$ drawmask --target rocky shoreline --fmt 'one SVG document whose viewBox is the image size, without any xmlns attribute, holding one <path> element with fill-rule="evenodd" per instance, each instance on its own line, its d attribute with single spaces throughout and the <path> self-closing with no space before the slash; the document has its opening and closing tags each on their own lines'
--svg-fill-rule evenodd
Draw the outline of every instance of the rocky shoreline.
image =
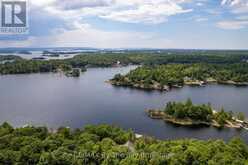
<svg viewBox="0 0 248 165">
<path fill-rule="evenodd" d="M 120 82 L 112 80 L 107 81 L 105 82 L 112 84 L 110 85 L 119 86 L 124 86 L 134 88 L 148 90 L 155 90 L 166 91 L 170 91 L 171 88 L 169 86 L 165 85 L 162 86 L 161 84 L 157 83 L 155 83 L 151 85 L 140 84 L 136 83 L 132 83 Z"/>
<path fill-rule="evenodd" d="M 175 124 L 173 125 L 190 126 L 208 126 L 206 127 L 212 126 L 217 128 L 221 128 L 221 126 L 214 120 L 213 120 L 210 122 L 196 120 L 186 119 L 178 119 L 169 115 L 164 112 L 160 110 L 156 110 L 150 109 L 152 110 L 147 110 L 145 111 L 150 118 L 153 119 L 159 120 L 163 120 L 168 123 Z M 245 122 L 243 121 L 238 121 L 234 120 L 232 121 L 227 121 L 224 127 L 229 128 L 230 128 L 243 129 L 241 128 L 247 129 L 247 127 L 245 127 Z"/>
<path fill-rule="evenodd" d="M 209 84 L 221 84 L 226 85 L 243 86 L 248 86 L 248 82 L 237 82 L 229 80 L 227 81 L 218 81 L 213 79 L 209 79 L 205 81 L 196 80 L 192 81 L 184 81 L 184 84 L 175 84 L 168 86 L 170 85 L 162 85 L 159 83 L 154 81 L 152 84 L 136 83 L 134 83 L 126 79 L 126 80 L 122 82 L 121 81 L 111 80 L 105 82 L 109 83 L 115 86 L 123 86 L 135 88 L 139 89 L 150 90 L 151 90 L 170 91 L 171 89 L 176 88 L 181 88 L 185 85 L 190 86 L 194 86 L 203 87 Z"/>
</svg>

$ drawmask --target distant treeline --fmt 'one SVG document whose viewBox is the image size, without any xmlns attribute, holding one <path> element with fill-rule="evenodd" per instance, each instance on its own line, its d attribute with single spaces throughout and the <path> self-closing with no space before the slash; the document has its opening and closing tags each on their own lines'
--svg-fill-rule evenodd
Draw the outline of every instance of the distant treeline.
<svg viewBox="0 0 248 165">
<path fill-rule="evenodd" d="M 93 164 L 100 165 L 163 165 L 212 165 L 243 165 L 247 164 L 248 158 L 248 147 L 240 138 L 235 138 L 226 143 L 221 140 L 215 140 L 203 141 L 190 139 L 178 140 L 162 141 L 147 137 L 137 138 L 132 131 L 125 131 L 117 127 L 105 125 L 93 126 L 87 126 L 83 129 L 70 130 L 69 128 L 60 128 L 55 132 L 48 131 L 47 127 L 35 127 L 29 126 L 21 128 L 14 128 L 7 123 L 0 125 L 0 164 L 5 165 L 72 165 Z"/>
<path fill-rule="evenodd" d="M 11 55 L 0 55 L 0 63 L 2 61 L 15 60 L 21 60 L 22 58 L 17 56 Z"/>
<path fill-rule="evenodd" d="M 95 53 L 78 55 L 71 59 L 61 60 L 48 60 L 50 61 L 28 60 L 22 59 L 16 56 L 0 56 L 0 61 L 13 59 L 14 61 L 7 62 L 0 64 L 0 74 L 13 74 L 28 73 L 47 72 L 51 72 L 56 71 L 59 69 L 77 68 L 90 67 L 109 67 L 117 65 L 121 65 L 124 66 L 129 64 L 144 65 L 158 65 L 172 63 L 186 63 L 190 64 L 195 63 L 201 63 L 222 64 L 243 63 L 247 63 L 248 57 L 247 52 L 237 52 L 233 53 L 229 52 L 214 52 L 217 54 L 209 53 L 205 53 L 201 52 L 195 53 L 194 51 L 185 53 L 183 52 L 179 52 L 172 54 L 168 52 L 166 53 L 139 53 L 141 52 L 133 53 Z"/>
</svg>

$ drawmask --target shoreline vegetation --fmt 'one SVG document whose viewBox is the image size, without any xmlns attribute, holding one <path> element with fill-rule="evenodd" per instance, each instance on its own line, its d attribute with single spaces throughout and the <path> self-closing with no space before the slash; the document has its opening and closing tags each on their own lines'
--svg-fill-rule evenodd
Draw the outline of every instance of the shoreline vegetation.
<svg viewBox="0 0 248 165">
<path fill-rule="evenodd" d="M 171 64 L 155 66 L 143 66 L 139 67 L 125 75 L 118 74 L 114 76 L 115 77 L 107 82 L 112 83 L 110 84 L 117 86 L 124 86 L 142 89 L 153 90 L 169 91 L 173 88 L 181 88 L 185 85 L 194 86 L 203 86 L 214 83 L 221 84 L 240 86 L 248 86 L 248 64 L 218 64 L 220 65 L 213 64 L 209 64 L 199 63 L 197 64 Z"/>
<path fill-rule="evenodd" d="M 82 69 L 78 68 L 73 68 L 69 70 L 65 72 L 64 72 L 67 77 L 80 77 L 81 73 L 85 72 L 88 70 L 85 68 L 80 68 Z M 62 70 L 61 72 L 63 72 Z"/>
<path fill-rule="evenodd" d="M 127 131 L 115 126 L 103 125 L 90 125 L 86 126 L 82 129 L 75 129 L 73 130 L 68 127 L 62 127 L 53 132 L 49 131 L 47 127 L 43 127 L 25 126 L 21 128 L 14 128 L 7 123 L 3 123 L 0 127 L 0 164 L 10 165 L 11 164 L 26 164 L 49 165 L 57 165 L 61 164 L 66 165 L 99 164 L 106 165 L 132 165 L 140 164 L 145 165 L 172 164 L 170 165 L 181 164 L 222 164 L 229 165 L 233 164 L 242 165 L 247 163 L 248 159 L 248 146 L 239 138 L 234 138 L 227 142 L 220 140 L 199 140 L 193 139 L 171 140 L 159 140 L 146 136 L 138 136 L 131 130 Z"/>
<path fill-rule="evenodd" d="M 68 127 L 63 127 L 53 130 L 46 127 L 23 126 L 22 128 L 13 128 L 9 123 L 3 123 L 0 127 L 0 164 L 9 165 L 16 164 L 59 165 L 75 165 L 90 164 L 113 165 L 134 165 L 138 164 L 147 165 L 167 164 L 172 165 L 194 165 L 198 164 L 243 165 L 248 163 L 248 145 L 239 138 L 234 138 L 228 142 L 221 140 L 205 140 L 207 141 L 193 139 L 171 140 L 159 140 L 149 137 L 136 134 L 131 130 L 124 130 L 118 127 L 109 125 L 87 126 L 81 129 L 71 129 Z M 240 86 L 244 86 L 248 85 L 248 56 L 246 52 L 222 51 L 194 51 L 185 53 L 180 51 L 171 54 L 170 52 L 162 53 L 143 53 L 139 52 L 133 53 L 82 54 L 66 60 L 54 60 L 44 61 L 43 58 L 30 60 L 26 60 L 16 56 L 0 56 L 0 75 L 13 74 L 36 73 L 59 72 L 63 73 L 69 77 L 79 77 L 81 72 L 85 72 L 90 67 L 114 67 L 131 65 L 143 65 L 132 71 L 126 75 L 116 75 L 109 83 L 119 86 L 126 86 L 145 89 L 152 89 L 169 91 L 173 88 L 180 88 L 185 85 L 200 86 L 204 86 L 209 83 L 228 84 Z M 185 103 L 169 102 L 164 109 L 156 110 L 147 110 L 146 112 L 149 117 L 153 119 L 162 120 L 173 124 L 187 126 L 198 125 L 211 126 L 219 128 L 227 127 L 241 129 L 248 129 L 248 124 L 242 112 L 234 116 L 233 112 L 216 111 L 209 105 L 194 105 L 189 98 Z"/>
<path fill-rule="evenodd" d="M 102 67 L 114 67 L 132 65 L 153 66 L 171 64 L 191 64 L 200 63 L 221 65 L 222 64 L 233 64 L 248 65 L 248 51 L 212 51 L 208 50 L 204 51 L 186 51 L 169 50 L 167 51 L 150 52 L 140 51 L 129 51 L 118 53 L 119 52 L 89 53 L 84 53 L 77 55 L 72 58 L 66 59 L 58 59 L 44 60 L 44 57 L 39 58 L 30 60 L 24 59 L 18 56 L 6 55 L 0 55 L 0 75 L 11 74 L 41 73 L 46 72 L 57 72 L 60 70 L 65 70 L 69 68 L 79 68 Z"/>
<path fill-rule="evenodd" d="M 185 102 L 171 102 L 167 103 L 166 107 L 161 110 L 153 110 L 155 109 L 146 110 L 147 115 L 152 119 L 163 120 L 166 122 L 171 123 L 176 125 L 187 126 L 212 126 L 217 128 L 221 128 L 225 127 L 230 128 L 244 129 L 248 130 L 248 121 L 242 113 L 237 113 L 236 117 L 232 111 L 228 112 L 225 112 L 223 108 L 219 111 L 214 110 L 211 106 L 210 104 L 206 105 L 205 104 L 199 105 L 193 105 L 192 101 L 189 99 Z"/>
</svg>

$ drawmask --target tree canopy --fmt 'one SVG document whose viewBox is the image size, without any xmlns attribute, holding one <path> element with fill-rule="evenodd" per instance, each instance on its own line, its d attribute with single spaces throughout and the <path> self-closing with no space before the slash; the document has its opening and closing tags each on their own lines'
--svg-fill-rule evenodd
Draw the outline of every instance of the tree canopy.
<svg viewBox="0 0 248 165">
<path fill-rule="evenodd" d="M 95 67 L 108 67 L 121 65 L 124 66 L 130 64 L 134 64 L 150 66 L 168 64 L 174 63 L 181 64 L 193 64 L 197 63 L 220 64 L 247 63 L 248 57 L 248 51 L 188 51 L 164 51 L 160 53 L 152 52 L 144 52 L 140 51 L 138 52 L 132 51 L 134 52 L 114 53 L 109 52 L 105 53 L 85 53 L 74 57 L 70 59 L 58 60 L 26 60 L 16 56 L 0 56 L 0 74 L 19 74 L 26 73 L 49 72 L 55 71 L 58 69 L 72 68 Z M 2 63 L 5 59 L 6 63 Z M 14 61 L 7 62 L 11 60 Z"/>
<path fill-rule="evenodd" d="M 130 86 L 135 86 L 136 84 L 140 85 L 149 86 L 155 86 L 157 83 L 162 89 L 164 85 L 170 86 L 177 85 L 184 85 L 188 81 L 192 82 L 197 81 L 209 82 L 210 81 L 215 81 L 219 83 L 230 83 L 234 84 L 243 83 L 248 83 L 248 64 L 245 63 L 241 64 L 209 64 L 199 63 L 197 64 L 172 64 L 153 66 L 141 66 L 136 69 L 131 71 L 127 74 L 123 76 L 121 75 L 116 75 L 112 80 L 114 84 L 118 84 Z"/>
<path fill-rule="evenodd" d="M 182 119 L 187 118 L 194 120 L 207 121 L 211 121 L 213 116 L 213 111 L 210 105 L 204 105 L 206 104 L 200 105 L 193 105 L 192 101 L 189 98 L 185 103 L 181 103 L 180 101 L 179 103 L 173 102 L 168 102 L 164 110 L 165 113 L 170 115 L 176 118 Z"/>
<path fill-rule="evenodd" d="M 152 164 L 157 165 L 161 164 L 178 165 L 207 164 L 211 165 L 215 164 L 224 165 L 233 165 L 231 164 L 244 165 L 248 161 L 248 146 L 238 138 L 236 138 L 227 143 L 226 143 L 221 140 L 215 140 L 203 141 L 190 139 L 184 140 L 163 141 L 145 137 L 135 140 L 133 131 L 125 131 L 117 127 L 105 125 L 93 126 L 87 126 L 83 129 L 72 130 L 68 128 L 60 128 L 55 132 L 51 133 L 46 127 L 34 127 L 30 126 L 21 128 L 14 128 L 7 123 L 5 123 L 0 126 L 0 164 L 8 165 L 17 164 L 24 165 L 28 164 L 35 165 L 35 164 L 42 165 L 67 165 L 98 164 L 107 165 L 112 164 L 131 165 L 148 165 Z M 133 148 L 132 150 L 130 146 L 124 145 L 128 140 Z"/>
</svg>

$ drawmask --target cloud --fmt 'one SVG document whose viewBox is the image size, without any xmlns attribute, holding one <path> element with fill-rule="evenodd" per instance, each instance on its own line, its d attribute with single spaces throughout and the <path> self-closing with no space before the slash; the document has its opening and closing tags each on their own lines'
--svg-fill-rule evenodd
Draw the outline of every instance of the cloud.
<svg viewBox="0 0 248 165">
<path fill-rule="evenodd" d="M 248 0 L 222 0 L 221 3 L 222 6 L 229 6 L 227 7 L 231 8 L 232 12 L 237 14 L 248 13 Z"/>
<path fill-rule="evenodd" d="M 185 3 L 191 2 L 191 0 L 111 0 L 69 0 L 71 1 L 63 0 L 30 0 L 30 8 L 33 17 L 37 13 L 43 13 L 48 19 L 55 18 L 64 22 L 63 26 L 53 27 L 49 30 L 50 32 L 45 35 L 39 36 L 34 35 L 27 38 L 29 39 L 17 41 L 17 40 L 0 41 L 0 45 L 3 47 L 45 47 L 74 46 L 82 47 L 117 48 L 170 48 L 172 45 L 170 40 L 165 38 L 157 33 L 131 31 L 120 30 L 110 31 L 100 29 L 87 23 L 84 18 L 93 17 L 93 18 L 98 17 L 98 18 L 130 23 L 135 23 L 154 24 L 166 22 L 168 17 L 183 13 L 191 12 L 193 9 L 185 9 L 181 6 Z M 40 19 L 35 17 L 34 19 Z M 43 23 L 45 27 L 47 25 Z"/>
<path fill-rule="evenodd" d="M 228 5 L 232 6 L 239 5 L 247 3 L 247 1 L 245 0 L 222 0 L 221 5 Z"/>
<path fill-rule="evenodd" d="M 104 18 L 116 21 L 131 23 L 148 23 L 154 24 L 166 22 L 168 17 L 173 15 L 190 12 L 193 10 L 189 9 L 185 10 L 177 4 L 170 1 L 165 1 L 167 2 L 155 3 L 149 3 L 135 6 L 133 9 L 131 9 L 120 11 L 114 11 L 106 15 L 101 16 L 99 17 Z"/>
<path fill-rule="evenodd" d="M 224 29 L 232 30 L 236 30 L 246 28 L 248 27 L 248 21 L 240 21 L 236 20 L 233 20 L 229 21 L 222 21 L 217 23 L 217 27 Z"/>
<path fill-rule="evenodd" d="M 83 8 L 87 8 L 104 7 L 109 6 L 113 4 L 114 4 L 115 1 L 113 0 L 82 0 L 84 1 L 80 0 L 69 0 L 71 1 L 65 0 L 56 0 L 55 5 L 62 9 L 63 10 L 74 10 Z"/>
<path fill-rule="evenodd" d="M 222 6 L 227 7 L 227 9 L 230 9 L 230 12 L 234 15 L 232 16 L 236 17 L 231 20 L 224 20 L 217 23 L 217 27 L 224 29 L 235 30 L 243 29 L 248 27 L 248 22 L 246 13 L 247 15 L 248 11 L 248 0 L 222 0 L 221 3 Z"/>
<path fill-rule="evenodd" d="M 45 11 L 55 15 L 62 18 L 83 18 L 89 16 L 95 16 L 99 18 L 122 22 L 131 23 L 147 23 L 154 24 L 166 22 L 169 16 L 190 12 L 193 10 L 191 9 L 184 9 L 181 4 L 187 3 L 192 1 L 190 0 L 124 0 L 77 0 L 49 0 L 46 2 L 42 2 L 45 0 L 32 0 L 32 5 L 42 7 Z"/>
<path fill-rule="evenodd" d="M 196 3 L 197 6 L 204 6 L 204 4 L 200 2 Z"/>
</svg>

